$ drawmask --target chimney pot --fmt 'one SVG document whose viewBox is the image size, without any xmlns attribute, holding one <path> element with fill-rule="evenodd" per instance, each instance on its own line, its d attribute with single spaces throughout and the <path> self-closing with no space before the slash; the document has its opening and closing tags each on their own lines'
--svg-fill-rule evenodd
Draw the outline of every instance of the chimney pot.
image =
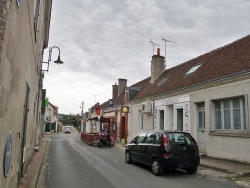
<svg viewBox="0 0 250 188">
<path fill-rule="evenodd" d="M 157 48 L 157 56 L 160 56 L 160 48 Z"/>
</svg>

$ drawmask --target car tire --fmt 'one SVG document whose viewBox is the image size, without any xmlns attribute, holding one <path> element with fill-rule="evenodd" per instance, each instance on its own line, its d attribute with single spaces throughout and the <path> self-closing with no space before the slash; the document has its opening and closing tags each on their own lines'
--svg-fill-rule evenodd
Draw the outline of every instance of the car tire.
<svg viewBox="0 0 250 188">
<path fill-rule="evenodd" d="M 186 169 L 186 172 L 190 174 L 195 174 L 197 171 L 197 167 L 193 167 L 195 168 L 190 168 Z"/>
<path fill-rule="evenodd" d="M 132 163 L 132 161 L 131 156 L 129 151 L 126 151 L 125 155 L 125 159 L 126 163 L 130 163 L 128 164 Z"/>
<path fill-rule="evenodd" d="M 157 176 L 159 176 L 163 174 L 164 173 L 164 169 L 162 167 L 158 159 L 153 159 L 151 165 L 152 173 Z"/>
</svg>

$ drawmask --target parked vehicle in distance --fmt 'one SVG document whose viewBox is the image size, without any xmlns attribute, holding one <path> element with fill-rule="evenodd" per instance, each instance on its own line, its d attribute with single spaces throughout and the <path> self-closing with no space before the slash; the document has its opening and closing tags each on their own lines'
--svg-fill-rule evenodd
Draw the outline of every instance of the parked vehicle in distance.
<svg viewBox="0 0 250 188">
<path fill-rule="evenodd" d="M 185 170 L 188 173 L 193 174 L 197 172 L 197 169 L 200 163 L 200 159 L 198 146 L 196 141 L 189 133 L 185 132 L 168 131 L 158 130 L 154 130 L 152 131 L 146 131 L 141 133 L 137 136 L 126 146 L 125 153 L 125 160 L 127 163 L 131 163 L 134 161 L 142 163 L 151 166 L 152 171 L 154 175 L 162 175 L 166 169 L 175 169 L 177 168 Z"/>
<path fill-rule="evenodd" d="M 64 133 L 67 134 L 67 133 L 70 134 L 71 132 L 71 126 L 66 126 L 64 130 Z"/>
</svg>

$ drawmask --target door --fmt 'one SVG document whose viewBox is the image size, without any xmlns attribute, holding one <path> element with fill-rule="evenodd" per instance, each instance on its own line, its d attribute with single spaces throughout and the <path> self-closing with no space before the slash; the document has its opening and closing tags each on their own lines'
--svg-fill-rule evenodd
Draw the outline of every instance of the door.
<svg viewBox="0 0 250 188">
<path fill-rule="evenodd" d="M 203 103 L 199 103 L 198 102 L 197 107 L 198 115 L 197 113 L 198 118 L 197 123 L 198 121 L 198 128 L 197 137 L 197 141 L 198 145 L 201 150 L 205 150 L 205 104 Z"/>
<path fill-rule="evenodd" d="M 148 164 L 150 164 L 150 159 L 151 157 L 154 153 L 154 147 L 155 135 L 156 134 L 148 132 L 150 133 L 147 133 L 146 137 L 144 141 L 145 142 L 141 144 L 140 153 L 142 162 Z"/>
<path fill-rule="evenodd" d="M 181 109 L 177 109 L 177 131 L 183 131 L 183 108 L 179 108 Z"/>
<path fill-rule="evenodd" d="M 125 126 L 126 128 L 125 124 L 126 122 L 125 121 L 125 117 L 122 117 L 121 121 L 120 132 L 120 138 L 122 142 L 123 140 L 121 139 L 125 139 L 124 140 L 125 143 L 126 133 L 125 135 L 126 131 Z"/>
<path fill-rule="evenodd" d="M 24 158 L 25 147 L 26 139 L 26 134 L 27 124 L 28 114 L 29 108 L 28 110 L 29 103 L 29 99 L 30 89 L 27 83 L 26 84 L 25 96 L 24 103 L 23 114 L 23 118 L 22 125 L 21 134 L 19 134 L 19 136 L 21 140 L 20 148 L 19 163 L 18 181 L 19 182 L 23 176 Z"/>
<path fill-rule="evenodd" d="M 143 133 L 139 134 L 134 143 L 136 143 L 133 146 L 132 150 L 131 151 L 131 155 L 133 160 L 141 161 L 141 152 L 144 139 L 146 135 L 146 133 Z"/>
</svg>

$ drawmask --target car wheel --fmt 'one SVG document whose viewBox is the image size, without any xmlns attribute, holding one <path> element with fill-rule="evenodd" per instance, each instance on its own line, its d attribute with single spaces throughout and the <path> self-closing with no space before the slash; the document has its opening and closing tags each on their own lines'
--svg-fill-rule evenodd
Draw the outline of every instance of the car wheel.
<svg viewBox="0 0 250 188">
<path fill-rule="evenodd" d="M 151 168 L 154 175 L 158 176 L 163 174 L 164 170 L 161 165 L 158 159 L 153 159 L 152 163 L 151 164 Z"/>
<path fill-rule="evenodd" d="M 125 159 L 126 163 L 132 163 L 131 155 L 130 155 L 129 151 L 126 151 L 125 155 Z"/>
<path fill-rule="evenodd" d="M 186 169 L 186 172 L 190 174 L 195 174 L 197 171 L 197 167 L 193 167 L 195 168 L 190 168 Z"/>
</svg>

